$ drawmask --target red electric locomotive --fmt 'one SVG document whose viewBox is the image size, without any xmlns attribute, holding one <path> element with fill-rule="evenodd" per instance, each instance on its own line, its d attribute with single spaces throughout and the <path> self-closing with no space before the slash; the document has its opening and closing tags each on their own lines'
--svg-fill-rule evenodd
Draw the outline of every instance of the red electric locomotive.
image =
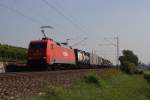
<svg viewBox="0 0 150 100">
<path fill-rule="evenodd" d="M 57 43 L 51 39 L 42 39 L 44 40 L 39 40 L 31 41 L 29 46 L 28 53 L 28 65 L 32 67 L 37 67 L 41 66 L 42 68 L 47 67 L 50 65 L 67 64 L 74 65 L 75 63 L 75 57 L 74 50 L 69 48 L 62 47 L 59 43 Z"/>
<path fill-rule="evenodd" d="M 58 65 L 57 66 L 61 64 L 61 65 L 65 65 L 67 64 L 71 65 L 75 65 L 76 61 L 75 60 L 75 56 L 74 49 L 63 47 L 58 43 L 54 41 L 53 40 L 48 38 L 45 36 L 42 40 L 38 40 L 32 41 L 30 43 L 28 51 L 28 66 L 30 66 L 30 67 L 38 69 L 39 68 L 54 68 L 54 65 Z"/>
</svg>

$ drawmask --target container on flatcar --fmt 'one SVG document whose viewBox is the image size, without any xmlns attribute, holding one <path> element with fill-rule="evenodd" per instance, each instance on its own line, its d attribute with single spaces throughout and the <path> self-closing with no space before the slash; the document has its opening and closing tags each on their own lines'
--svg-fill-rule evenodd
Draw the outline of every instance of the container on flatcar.
<svg viewBox="0 0 150 100">
<path fill-rule="evenodd" d="M 81 50 L 75 49 L 74 50 L 76 57 L 76 64 L 79 65 L 89 65 L 90 63 L 90 57 L 88 56 L 90 56 L 88 52 L 86 52 Z"/>
<path fill-rule="evenodd" d="M 90 54 L 90 65 L 97 66 L 99 64 L 98 59 L 98 55 L 91 53 Z"/>
<path fill-rule="evenodd" d="M 98 57 L 98 65 L 101 66 L 102 64 L 102 57 Z"/>
</svg>

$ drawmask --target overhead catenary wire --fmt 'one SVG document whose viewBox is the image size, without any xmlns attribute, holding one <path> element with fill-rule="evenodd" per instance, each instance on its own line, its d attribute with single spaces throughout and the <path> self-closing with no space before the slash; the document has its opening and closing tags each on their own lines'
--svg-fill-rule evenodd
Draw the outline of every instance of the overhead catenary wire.
<svg viewBox="0 0 150 100">
<path fill-rule="evenodd" d="M 18 10 L 8 6 L 0 3 L 0 7 L 7 9 L 10 11 L 15 13 L 27 19 L 36 24 L 42 25 L 43 23 L 40 21 L 36 19 L 26 15 Z"/>
<path fill-rule="evenodd" d="M 43 16 L 43 14 L 39 14 L 39 13 L 34 11 L 34 15 L 35 15 L 43 19 L 42 20 L 44 20 L 46 22 L 50 21 L 51 24 L 50 25 L 52 25 L 54 28 L 53 29 L 54 31 L 56 31 L 57 34 L 58 32 L 64 33 L 64 34 L 58 34 L 64 36 L 64 35 L 67 36 L 65 33 L 65 31 L 64 30 L 58 31 L 58 29 L 57 28 L 55 28 L 55 26 L 59 26 L 59 24 L 53 22 L 52 19 L 51 20 L 49 20 L 49 18 L 47 18 L 47 17 Z M 41 26 L 43 25 L 43 24 Z M 56 25 L 54 26 L 54 25 Z M 45 25 L 45 24 L 44 24 Z M 49 25 L 49 24 L 48 25 Z"/>
<path fill-rule="evenodd" d="M 81 28 L 85 30 L 88 30 L 82 22 L 82 24 L 78 22 L 78 20 L 73 17 L 73 15 L 69 12 L 67 12 L 67 14 L 64 15 L 66 15 L 70 18 L 75 22 L 80 25 Z M 66 12 L 65 10 L 61 5 L 60 3 L 56 2 L 56 0 L 52 0 L 56 6 L 60 9 L 62 10 L 60 11 L 63 11 L 64 14 Z M 86 32 L 87 34 L 87 31 Z"/>
<path fill-rule="evenodd" d="M 88 39 L 86 36 L 85 38 L 72 45 L 72 47 L 73 47 L 79 44 Z"/>
<path fill-rule="evenodd" d="M 52 9 L 54 9 L 58 14 L 62 16 L 69 22 L 78 30 L 85 34 L 86 36 L 87 34 L 87 32 L 82 29 L 84 28 L 82 28 L 76 23 L 74 23 L 74 22 L 71 18 L 67 16 L 63 13 L 57 8 L 51 4 L 46 0 L 40 0 L 42 1 L 49 7 Z"/>
</svg>

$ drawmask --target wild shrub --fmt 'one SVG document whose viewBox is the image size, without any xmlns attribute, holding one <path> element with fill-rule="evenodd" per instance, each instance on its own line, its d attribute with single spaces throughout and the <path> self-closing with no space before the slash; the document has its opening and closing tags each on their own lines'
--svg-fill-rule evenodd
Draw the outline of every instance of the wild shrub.
<svg viewBox="0 0 150 100">
<path fill-rule="evenodd" d="M 135 64 L 133 63 L 129 63 L 127 67 L 128 68 L 127 71 L 129 74 L 134 74 L 134 73 L 136 69 Z"/>
<path fill-rule="evenodd" d="M 88 83 L 89 84 L 94 84 L 98 86 L 100 85 L 100 82 L 98 77 L 94 74 L 91 74 L 84 77 L 84 82 Z"/>
<path fill-rule="evenodd" d="M 124 62 L 124 69 L 121 69 L 124 71 L 129 74 L 134 74 L 136 70 L 136 67 L 134 63 L 129 62 L 125 61 L 127 62 Z"/>
<path fill-rule="evenodd" d="M 124 56 L 120 56 L 119 59 L 122 67 L 121 68 L 122 70 L 130 74 L 134 74 L 136 70 L 136 66 L 137 67 L 139 63 L 137 62 L 139 61 L 137 55 L 134 54 L 133 51 L 129 50 L 124 50 L 122 51 L 123 55 Z"/>
</svg>

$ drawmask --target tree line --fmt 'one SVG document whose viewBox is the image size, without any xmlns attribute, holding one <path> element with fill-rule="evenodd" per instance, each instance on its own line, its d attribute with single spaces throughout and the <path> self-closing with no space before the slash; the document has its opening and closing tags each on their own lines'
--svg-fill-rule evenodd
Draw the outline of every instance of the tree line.
<svg viewBox="0 0 150 100">
<path fill-rule="evenodd" d="M 5 44 L 0 44 L 0 60 L 21 60 L 19 61 L 24 60 L 26 60 L 27 54 L 27 49 L 26 48 L 18 47 L 13 46 Z"/>
</svg>

